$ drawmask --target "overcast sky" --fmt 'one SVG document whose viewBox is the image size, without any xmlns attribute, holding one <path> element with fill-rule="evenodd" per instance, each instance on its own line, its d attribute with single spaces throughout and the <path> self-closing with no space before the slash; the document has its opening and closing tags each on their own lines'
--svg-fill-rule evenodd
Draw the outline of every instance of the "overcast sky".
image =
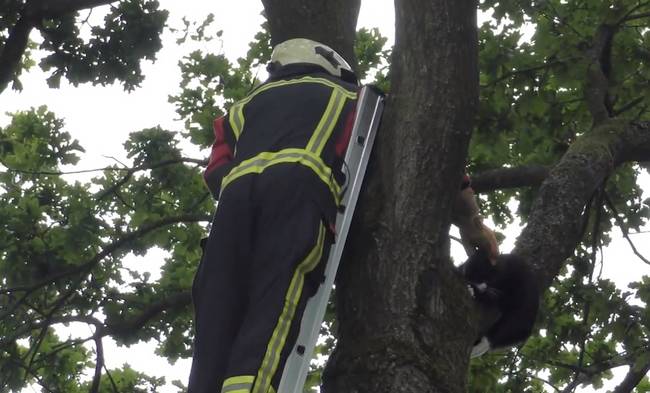
<svg viewBox="0 0 650 393">
<path fill-rule="evenodd" d="M 25 90 L 20 93 L 7 90 L 0 97 L 0 126 L 4 126 L 9 120 L 5 113 L 44 105 L 66 121 L 65 129 L 87 149 L 78 167 L 82 169 L 99 167 L 114 163 L 106 155 L 127 161 L 122 146 L 130 132 L 158 125 L 171 130 L 182 130 L 182 125 L 177 121 L 173 106 L 167 102 L 168 95 L 177 93 L 180 77 L 177 64 L 180 58 L 194 48 L 176 46 L 173 33 L 165 32 L 164 45 L 155 63 L 145 63 L 143 67 L 146 78 L 141 88 L 131 93 L 124 92 L 121 86 L 96 87 L 85 85 L 75 88 L 62 83 L 62 88 L 55 90 L 49 89 L 45 83 L 46 75 L 36 67 L 21 78 Z M 187 16 L 189 20 L 201 21 L 208 13 L 215 13 L 215 29 L 223 29 L 222 42 L 214 41 L 201 48 L 215 52 L 222 51 L 233 61 L 245 54 L 252 39 L 262 22 L 260 1 L 246 0 L 229 1 L 159 0 L 162 8 L 170 10 L 170 25 L 180 27 L 180 17 Z M 179 361 L 173 367 L 163 359 L 152 356 L 154 344 L 140 344 L 129 349 L 117 348 L 108 338 L 105 345 L 107 367 L 112 368 L 128 363 L 137 370 L 156 376 L 166 376 L 168 383 L 177 378 L 186 384 L 189 371 L 190 360 Z M 633 255 L 627 243 L 618 235 L 605 252 L 605 264 L 603 275 L 611 278 L 624 288 L 631 279 L 637 279 L 643 274 L 650 274 L 650 268 Z M 391 45 L 394 40 L 393 17 L 393 2 L 389 0 L 364 0 L 362 4 L 358 27 L 379 27 Z M 155 269 L 161 261 L 149 257 L 129 258 L 128 265 L 139 270 Z M 650 234 L 632 236 L 640 251 L 650 257 Z M 516 224 L 507 232 L 508 237 L 502 247 L 503 252 L 511 249 L 519 229 Z M 641 180 L 646 190 L 650 190 L 650 177 L 646 173 Z M 458 259 L 462 259 L 462 248 L 455 244 L 452 251 Z M 160 392 L 175 392 L 177 388 L 169 387 Z M 102 13 L 95 11 L 92 20 Z M 202 157 L 203 152 L 191 152 Z M 82 326 L 86 334 L 89 328 Z M 159 276 L 154 272 L 152 278 Z"/>
</svg>

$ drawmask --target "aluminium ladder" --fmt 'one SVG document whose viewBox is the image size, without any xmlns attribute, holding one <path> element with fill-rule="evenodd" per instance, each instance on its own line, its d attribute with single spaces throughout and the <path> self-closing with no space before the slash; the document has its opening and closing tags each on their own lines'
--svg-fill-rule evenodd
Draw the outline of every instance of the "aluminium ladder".
<svg viewBox="0 0 650 393">
<path fill-rule="evenodd" d="M 279 386 L 278 393 L 302 393 L 305 381 L 309 370 L 312 354 L 317 341 L 324 316 L 355 208 L 381 117 L 384 105 L 384 96 L 379 89 L 368 85 L 361 88 L 358 99 L 356 116 L 351 137 L 345 158 L 345 164 L 349 171 L 349 183 L 342 200 L 343 212 L 339 212 L 336 220 L 337 238 L 330 251 L 325 271 L 325 279 L 314 296 L 308 302 L 302 320 L 298 339 L 286 363 Z"/>
</svg>

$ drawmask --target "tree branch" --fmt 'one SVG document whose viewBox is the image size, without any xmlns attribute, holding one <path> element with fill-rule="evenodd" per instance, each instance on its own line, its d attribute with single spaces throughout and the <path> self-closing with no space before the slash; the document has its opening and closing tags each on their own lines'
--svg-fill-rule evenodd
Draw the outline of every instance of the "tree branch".
<svg viewBox="0 0 650 393">
<path fill-rule="evenodd" d="M 32 0 L 28 2 L 27 7 L 28 13 L 32 16 L 41 18 L 46 17 L 55 17 L 87 9 L 116 2 L 119 0 Z"/>
<path fill-rule="evenodd" d="M 630 365 L 634 363 L 634 358 L 639 354 L 629 354 L 627 355 L 623 355 L 607 361 L 600 362 L 586 366 L 581 366 L 552 361 L 546 363 L 549 365 L 555 367 L 564 368 L 572 371 L 576 374 L 576 378 L 561 391 L 566 393 L 571 391 L 581 384 L 588 383 L 590 379 L 611 369 L 627 365 Z"/>
<path fill-rule="evenodd" d="M 589 269 L 588 285 L 592 286 L 593 280 L 593 275 L 597 259 L 597 253 L 600 243 L 600 231 L 603 209 L 603 202 L 605 190 L 604 184 L 607 181 L 603 181 L 603 185 L 601 185 L 595 195 L 589 203 L 595 202 L 595 218 L 593 223 L 591 251 L 591 262 Z M 584 303 L 582 319 L 582 324 L 583 336 L 578 344 L 580 350 L 578 358 L 578 369 L 583 369 L 586 350 L 587 341 L 590 337 L 589 320 L 592 305 L 591 301 L 588 297 Z M 563 390 L 563 393 L 573 393 L 577 386 L 588 381 L 590 376 L 581 373 L 576 370 L 573 381 Z M 584 223 L 587 224 L 589 213 L 588 209 L 585 209 L 585 218 Z M 582 236 L 584 236 L 584 230 Z"/>
<path fill-rule="evenodd" d="M 119 393 L 119 389 L 118 389 L 114 379 L 111 374 L 106 365 L 104 365 L 104 369 L 109 380 L 111 382 L 111 386 L 113 390 L 113 393 Z"/>
<path fill-rule="evenodd" d="M 31 370 L 31 369 L 41 345 L 46 337 L 48 329 L 57 312 L 74 293 L 78 284 L 83 280 L 78 278 L 77 282 L 55 301 L 54 306 L 48 312 L 36 342 L 25 355 L 23 359 L 31 355 L 27 368 Z M 25 379 L 23 382 L 27 381 L 25 375 Z"/>
<path fill-rule="evenodd" d="M 612 393 L 631 393 L 635 388 L 641 381 L 650 371 L 650 361 L 648 361 L 644 364 L 639 364 L 635 362 L 631 365 L 629 370 L 626 376 L 622 382 L 615 389 Z"/>
<path fill-rule="evenodd" d="M 8 39 L 0 52 L 0 94 L 4 91 L 8 84 L 13 78 L 18 68 L 23 55 L 27 47 L 30 31 L 44 18 L 53 18 L 86 9 L 102 5 L 113 3 L 119 0 L 30 0 L 24 7 L 19 16 L 18 21 L 10 30 Z"/>
<path fill-rule="evenodd" d="M 637 249 L 635 245 L 632 241 L 629 236 L 629 231 L 626 224 L 624 223 L 617 210 L 614 204 L 611 200 L 607 194 L 605 194 L 605 200 L 608 206 L 613 213 L 616 221 L 621 229 L 624 237 L 630 245 L 634 253 L 645 263 L 650 265 L 650 261 L 641 254 Z"/>
<path fill-rule="evenodd" d="M 97 254 L 87 262 L 66 271 L 57 273 L 35 283 L 0 290 L 0 294 L 20 292 L 31 292 L 37 289 L 62 278 L 89 270 L 103 259 L 132 241 L 153 231 L 169 225 L 187 222 L 208 222 L 212 219 L 210 216 L 201 214 L 185 214 L 183 215 L 167 217 L 154 222 L 145 224 L 136 230 L 126 233 L 122 237 L 107 245 Z M 6 316 L 6 312 L 0 318 L 1 321 Z"/>
<path fill-rule="evenodd" d="M 119 337 L 129 337 L 144 326 L 152 319 L 161 313 L 170 309 L 183 308 L 191 303 L 191 295 L 190 291 L 185 291 L 165 296 L 157 302 L 149 305 L 138 315 L 129 319 L 118 321 L 108 321 L 105 328 L 106 334 Z"/>
<path fill-rule="evenodd" d="M 613 170 L 623 162 L 632 161 L 650 155 L 650 122 L 632 123 L 615 120 L 611 120 L 578 138 L 571 146 L 560 161 L 551 171 L 541 187 L 532 207 L 528 222 L 517 242 L 514 252 L 528 259 L 538 274 L 541 288 L 548 288 L 566 259 L 571 256 L 580 239 L 581 217 L 585 203 Z"/>
<path fill-rule="evenodd" d="M 25 16 L 21 16 L 15 25 L 10 29 L 9 34 L 4 46 L 0 52 L 0 93 L 2 93 L 13 78 L 18 68 L 29 41 L 29 35 L 33 27 L 32 21 Z"/>
<path fill-rule="evenodd" d="M 527 74 L 532 72 L 551 68 L 556 66 L 563 65 L 569 62 L 579 59 L 579 57 L 571 57 L 569 58 L 560 60 L 556 60 L 539 65 L 526 68 L 518 69 L 507 72 L 496 79 L 492 81 L 485 85 L 481 85 L 482 88 L 493 86 L 500 82 L 504 81 L 514 76 L 522 74 Z"/>
<path fill-rule="evenodd" d="M 550 168 L 545 166 L 537 165 L 530 165 L 511 168 L 500 168 L 481 172 L 471 176 L 471 182 L 473 190 L 478 193 L 510 188 L 533 187 L 539 186 L 548 175 Z"/>
<path fill-rule="evenodd" d="M 639 2 L 636 6 L 631 8 L 617 23 L 619 25 L 625 22 L 628 17 L 633 14 L 637 11 L 646 6 L 650 5 L 650 1 L 646 2 Z"/>
<path fill-rule="evenodd" d="M 158 315 L 168 310 L 182 308 L 191 304 L 191 295 L 190 291 L 183 291 L 164 296 L 156 302 L 149 304 L 138 314 L 128 319 L 112 321 L 108 320 L 103 323 L 97 319 L 91 316 L 84 316 L 72 315 L 47 318 L 39 322 L 32 324 L 27 324 L 17 330 L 10 337 L 2 337 L 0 340 L 0 349 L 11 344 L 17 340 L 28 335 L 33 331 L 39 329 L 46 329 L 52 325 L 79 322 L 88 324 L 96 327 L 95 333 L 91 339 L 101 338 L 107 336 L 127 338 L 143 327 L 150 321 Z"/>
<path fill-rule="evenodd" d="M 645 96 L 639 96 L 625 105 L 618 109 L 613 111 L 613 116 L 616 117 L 632 109 L 645 100 Z"/>
<path fill-rule="evenodd" d="M 107 167 L 81 170 L 71 171 L 32 171 L 13 168 L 1 161 L 0 163 L 7 168 L 7 171 L 11 172 L 34 175 L 53 176 L 58 176 L 78 174 L 107 171 L 127 172 L 132 174 L 139 171 L 156 169 L 164 166 L 182 163 L 195 163 L 203 166 L 207 165 L 208 160 L 204 159 L 184 158 L 180 158 L 176 159 L 172 159 L 166 160 L 156 163 L 129 168 Z"/>
<path fill-rule="evenodd" d="M 617 25 L 602 24 L 598 28 L 593 40 L 592 47 L 589 54 L 591 59 L 591 63 L 588 68 L 584 93 L 586 103 L 593 119 L 594 125 L 598 125 L 602 123 L 612 116 L 608 95 L 610 82 L 611 66 L 611 52 L 613 39 L 618 27 Z"/>
<path fill-rule="evenodd" d="M 103 346 L 100 327 L 98 327 L 96 332 L 97 336 L 95 337 L 96 351 L 96 359 L 95 372 L 92 383 L 89 393 L 98 393 L 102 374 L 102 369 L 104 366 L 104 355 Z"/>
<path fill-rule="evenodd" d="M 36 373 L 32 370 L 27 368 L 23 363 L 19 362 L 14 359 L 9 359 L 9 363 L 10 362 L 14 364 L 23 369 L 28 374 L 35 378 L 37 382 L 46 392 L 51 393 L 56 393 L 56 391 L 49 387 L 41 377 Z M 0 387 L 4 388 L 6 385 L 3 383 Z"/>
<path fill-rule="evenodd" d="M 561 389 L 561 393 L 573 393 L 577 387 L 581 384 L 581 379 L 586 379 L 584 375 L 580 376 L 576 376 L 562 391 Z"/>
<path fill-rule="evenodd" d="M 559 12 L 557 10 L 553 5 L 552 3 L 548 3 L 548 5 L 551 9 L 555 15 L 555 17 L 556 18 L 551 17 L 546 14 L 547 13 L 542 12 L 542 15 L 552 23 L 555 23 L 555 18 L 560 22 L 560 24 L 569 28 L 576 36 L 580 37 L 584 37 L 575 27 L 568 22 L 566 18 L 561 17 Z"/>
<path fill-rule="evenodd" d="M 96 196 L 99 201 L 114 192 L 129 181 L 133 174 L 139 171 L 144 170 L 151 170 L 159 168 L 164 166 L 187 162 L 191 162 L 201 164 L 207 164 L 206 160 L 202 160 L 186 158 L 181 158 L 177 159 L 172 159 L 149 165 L 143 165 L 129 169 L 122 179 L 116 183 L 111 187 L 103 191 Z"/>
<path fill-rule="evenodd" d="M 626 17 L 623 21 L 624 23 L 627 22 L 639 19 L 650 17 L 650 12 L 646 12 L 648 13 L 643 13 L 630 15 Z"/>
</svg>

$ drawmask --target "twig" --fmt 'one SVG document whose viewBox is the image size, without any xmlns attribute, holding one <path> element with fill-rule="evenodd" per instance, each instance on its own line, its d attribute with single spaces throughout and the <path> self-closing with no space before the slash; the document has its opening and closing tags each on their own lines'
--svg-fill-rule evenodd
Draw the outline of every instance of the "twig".
<svg viewBox="0 0 650 393">
<path fill-rule="evenodd" d="M 163 166 L 181 163 L 194 163 L 200 165 L 206 165 L 208 160 L 188 158 L 181 158 L 179 159 L 172 159 L 163 161 L 149 165 L 142 165 L 131 168 L 125 167 L 121 168 L 113 167 L 106 167 L 72 171 L 37 171 L 25 170 L 17 168 L 13 168 L 0 161 L 0 163 L 7 168 L 7 171 L 17 173 L 41 176 L 59 176 L 79 174 L 95 172 L 111 171 L 122 172 L 134 172 L 151 169 L 156 169 Z M 109 159 L 113 157 L 105 157 Z"/>
<path fill-rule="evenodd" d="M 88 22 L 91 16 L 92 16 L 93 11 L 92 7 L 91 10 L 90 8 L 88 14 L 85 19 L 82 23 L 84 24 L 88 24 Z"/>
<path fill-rule="evenodd" d="M 602 211 L 606 180 L 605 179 L 597 192 L 598 192 L 595 205 L 596 213 L 592 230 L 591 261 L 589 272 L 589 284 L 593 284 L 593 275 L 597 258 L 596 259 L 596 254 L 599 247 L 600 237 L 600 225 L 602 217 Z M 579 344 L 580 350 L 577 369 L 574 372 L 574 379 L 563 391 L 563 393 L 573 393 L 577 387 L 581 383 L 580 379 L 581 371 L 584 367 L 584 360 L 586 352 L 586 344 L 590 335 L 588 329 L 588 321 L 591 310 L 591 302 L 585 301 L 583 312 L 583 319 L 582 323 L 585 334 L 582 340 Z"/>
<path fill-rule="evenodd" d="M 48 330 L 50 324 L 45 323 L 41 330 L 37 339 L 34 345 L 29 349 L 21 360 L 24 361 L 28 356 L 30 359 L 26 366 L 26 373 L 23 380 L 23 384 L 26 384 L 27 378 L 27 373 L 33 373 L 32 367 L 36 358 L 36 356 L 44 340 Z"/>
<path fill-rule="evenodd" d="M 483 88 L 493 86 L 502 81 L 510 78 L 517 75 L 551 68 L 559 65 L 563 65 L 567 62 L 573 61 L 578 59 L 578 57 L 571 57 L 566 59 L 558 60 L 527 68 L 514 70 L 508 72 L 502 75 L 501 76 L 485 85 L 482 85 Z"/>
<path fill-rule="evenodd" d="M 536 380 L 540 381 L 549 386 L 557 392 L 561 392 L 561 391 L 558 387 L 553 384 L 548 380 L 537 376 L 532 374 L 529 374 L 529 377 Z"/>
<path fill-rule="evenodd" d="M 14 364 L 23 369 L 24 369 L 25 372 L 29 374 L 36 379 L 39 385 L 49 393 L 57 393 L 56 391 L 47 386 L 40 376 L 34 372 L 34 371 L 27 368 L 23 363 L 19 362 L 14 359 L 9 359 L 9 363 L 10 362 Z M 2 388 L 4 388 L 5 387 L 4 382 Z"/>
<path fill-rule="evenodd" d="M 127 183 L 134 174 L 139 171 L 146 170 L 150 170 L 157 169 L 164 166 L 187 162 L 191 162 L 199 164 L 204 164 L 206 160 L 202 160 L 179 158 L 181 159 L 176 159 L 161 161 L 161 162 L 149 165 L 142 165 L 126 170 L 124 177 L 112 186 L 96 195 L 97 200 L 100 200 L 109 195 L 113 193 L 123 185 Z"/>
<path fill-rule="evenodd" d="M 565 26 L 567 27 L 574 32 L 577 36 L 582 38 L 584 37 L 579 31 L 566 21 L 566 18 L 562 18 L 556 8 L 550 3 L 548 3 L 549 6 L 555 15 L 555 17 L 559 20 L 560 24 Z M 546 18 L 552 21 L 553 21 L 553 18 L 549 18 L 545 13 L 542 13 Z"/>
<path fill-rule="evenodd" d="M 32 351 L 30 360 L 27 366 L 30 370 L 36 358 L 37 353 L 45 338 L 54 316 L 63 306 L 70 296 L 72 296 L 76 291 L 79 285 L 85 280 L 82 274 L 70 287 L 63 295 L 58 298 L 46 317 L 35 345 L 26 353 L 23 359 L 27 357 Z M 24 382 L 26 382 L 25 378 Z"/>
<path fill-rule="evenodd" d="M 645 18 L 650 17 L 650 12 L 646 13 L 644 13 L 631 15 L 627 17 L 622 21 L 624 22 L 628 22 L 633 20 Z"/>
<path fill-rule="evenodd" d="M 573 393 L 577 387 L 580 383 L 578 376 L 577 374 L 573 381 L 562 390 L 561 393 Z"/>
<path fill-rule="evenodd" d="M 644 96 L 640 96 L 630 102 L 622 107 L 614 111 L 613 112 L 613 116 L 615 117 L 620 115 L 627 111 L 632 109 L 644 101 L 645 97 Z"/>
<path fill-rule="evenodd" d="M 136 209 L 135 207 L 125 201 L 125 200 L 121 193 L 116 189 L 114 189 L 112 193 L 114 194 L 118 201 L 119 201 L 126 207 L 132 211 L 135 211 Z M 103 198 L 98 198 L 98 200 L 101 200 Z"/>
<path fill-rule="evenodd" d="M 97 325 L 95 341 L 96 347 L 96 358 L 95 373 L 89 393 L 98 393 L 102 374 L 102 369 L 104 366 L 104 353 L 103 348 L 102 337 L 100 333 L 101 327 Z"/>
<path fill-rule="evenodd" d="M 617 23 L 617 24 L 621 24 L 625 22 L 628 17 L 638 10 L 648 5 L 650 5 L 650 2 L 639 2 L 636 6 L 630 9 Z"/>
<path fill-rule="evenodd" d="M 594 125 L 600 124 L 612 116 L 609 98 L 609 86 L 611 82 L 611 57 L 613 40 L 619 26 L 602 23 L 598 28 L 595 35 L 592 40 L 592 47 L 587 53 L 591 61 L 587 71 L 587 85 L 584 92 L 584 96 L 588 109 L 592 116 Z"/>
<path fill-rule="evenodd" d="M 451 235 L 449 235 L 449 237 L 450 239 L 455 241 L 461 244 L 462 244 L 462 240 L 459 238 L 455 236 Z"/>
<path fill-rule="evenodd" d="M 629 236 L 628 228 L 622 220 L 616 208 L 611 200 L 607 194 L 605 194 L 605 200 L 607 204 L 610 209 L 614 214 L 616 221 L 621 229 L 624 237 L 627 241 L 631 247 L 636 256 L 642 260 L 646 264 L 650 265 L 650 261 L 641 254 L 637 249 L 632 241 Z M 642 233 L 641 231 L 637 233 Z"/>
<path fill-rule="evenodd" d="M 111 156 L 103 155 L 103 157 L 114 161 L 121 165 L 122 165 L 123 168 L 128 169 L 129 167 L 129 166 L 125 164 L 121 161 L 115 157 L 113 156 Z"/>
<path fill-rule="evenodd" d="M 112 389 L 113 389 L 113 393 L 119 393 L 119 389 L 118 389 L 116 384 L 110 372 L 104 363 L 104 369 L 108 378 L 111 383 Z"/>
<path fill-rule="evenodd" d="M 600 252 L 600 264 L 599 273 L 597 279 L 598 280 L 600 280 L 602 276 L 604 265 L 604 254 L 602 244 L 599 248 Z"/>
<path fill-rule="evenodd" d="M 5 294 L 17 292 L 32 292 L 37 289 L 62 278 L 75 274 L 87 271 L 102 260 L 128 243 L 153 231 L 169 225 L 187 222 L 192 222 L 211 221 L 211 216 L 200 214 L 185 214 L 183 215 L 167 217 L 157 221 L 143 225 L 136 230 L 126 233 L 122 237 L 107 245 L 97 254 L 88 261 L 69 270 L 57 273 L 33 284 L 29 284 L 6 289 L 0 290 L 0 294 Z M 1 321 L 8 313 L 4 313 L 0 318 Z"/>
<path fill-rule="evenodd" d="M 202 203 L 211 196 L 209 192 L 206 192 L 194 203 L 186 210 L 189 211 L 193 211 Z"/>
</svg>

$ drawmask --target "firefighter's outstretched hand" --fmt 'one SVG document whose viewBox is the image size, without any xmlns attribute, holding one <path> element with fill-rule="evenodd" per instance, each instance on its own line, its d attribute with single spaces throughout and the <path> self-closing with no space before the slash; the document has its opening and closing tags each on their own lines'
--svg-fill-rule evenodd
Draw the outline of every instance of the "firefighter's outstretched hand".
<svg viewBox="0 0 650 393">
<path fill-rule="evenodd" d="M 483 223 L 481 217 L 477 215 L 470 220 L 466 225 L 459 226 L 461 240 L 467 254 L 471 255 L 479 248 L 487 251 L 490 261 L 494 264 L 499 253 L 497 240 L 492 230 Z"/>
<path fill-rule="evenodd" d="M 458 195 L 454 203 L 452 214 L 452 221 L 459 229 L 461 237 L 461 241 L 466 252 L 470 256 L 479 248 L 483 249 L 488 252 L 489 259 L 494 264 L 498 255 L 498 244 L 495 236 L 492 230 L 485 225 L 479 213 L 479 210 L 474 193 L 471 187 L 465 187 Z"/>
</svg>

